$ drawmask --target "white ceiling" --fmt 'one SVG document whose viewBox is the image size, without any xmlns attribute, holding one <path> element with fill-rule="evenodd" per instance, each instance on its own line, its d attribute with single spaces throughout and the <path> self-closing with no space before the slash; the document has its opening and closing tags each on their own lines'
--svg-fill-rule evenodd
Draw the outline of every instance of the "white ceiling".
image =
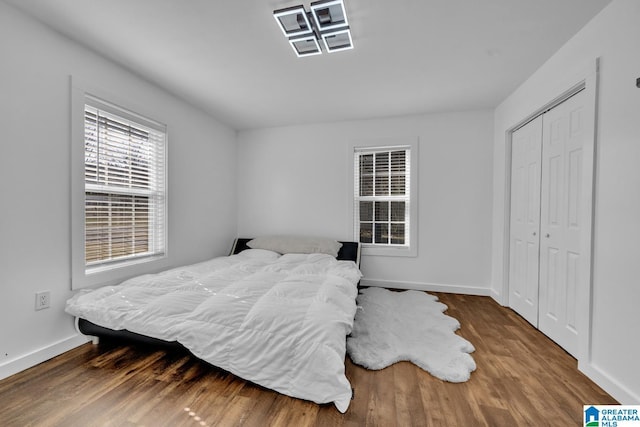
<svg viewBox="0 0 640 427">
<path fill-rule="evenodd" d="M 272 16 L 272 10 L 300 4 L 298 0 L 4 0 L 72 38 L 197 106 L 236 129 L 259 128 L 294 124 L 488 108 L 493 108 L 612 0 L 344 0 L 355 47 L 351 50 L 303 58 L 296 57 Z"/>
</svg>

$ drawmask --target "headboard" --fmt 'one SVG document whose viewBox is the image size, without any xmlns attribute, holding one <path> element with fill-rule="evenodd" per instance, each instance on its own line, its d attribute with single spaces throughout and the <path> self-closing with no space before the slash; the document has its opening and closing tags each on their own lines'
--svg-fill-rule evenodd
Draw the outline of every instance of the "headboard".
<svg viewBox="0 0 640 427">
<path fill-rule="evenodd" d="M 360 264 L 360 242 L 347 242 L 341 241 L 342 245 L 340 249 L 336 258 L 339 260 L 347 260 L 354 261 L 359 268 Z M 250 249 L 247 245 L 248 242 L 252 240 L 252 238 L 235 238 L 233 245 L 230 255 L 233 255 L 247 249 Z"/>
</svg>

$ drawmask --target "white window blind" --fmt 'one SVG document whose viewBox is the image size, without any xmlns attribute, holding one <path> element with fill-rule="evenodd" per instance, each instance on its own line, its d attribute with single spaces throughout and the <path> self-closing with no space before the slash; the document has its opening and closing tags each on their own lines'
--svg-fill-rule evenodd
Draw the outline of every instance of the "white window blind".
<svg viewBox="0 0 640 427">
<path fill-rule="evenodd" d="M 366 245 L 409 247 L 410 243 L 410 147 L 399 146 L 392 147 L 358 148 L 354 149 L 354 218 L 356 238 L 360 242 Z"/>
<path fill-rule="evenodd" d="M 89 270 L 93 268 L 112 268 L 145 257 L 165 255 L 166 196 L 165 192 L 166 130 L 164 126 L 94 98 L 86 97 L 84 125 L 85 189 L 85 267 Z"/>
</svg>

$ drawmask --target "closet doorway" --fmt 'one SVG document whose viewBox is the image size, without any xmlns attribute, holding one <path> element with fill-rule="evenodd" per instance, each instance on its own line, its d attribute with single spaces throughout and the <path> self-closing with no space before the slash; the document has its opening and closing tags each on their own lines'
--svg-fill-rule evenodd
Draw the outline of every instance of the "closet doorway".
<svg viewBox="0 0 640 427">
<path fill-rule="evenodd" d="M 579 320 L 580 282 L 591 278 L 584 276 L 585 262 L 590 262 L 590 253 L 585 255 L 585 232 L 590 242 L 591 224 L 591 198 L 584 204 L 585 186 L 592 186 L 593 162 L 585 162 L 584 149 L 590 135 L 586 91 L 580 90 L 512 132 L 512 143 L 509 254 L 509 306 L 575 357 L 578 352 Z M 586 174 L 583 168 L 592 168 Z"/>
</svg>

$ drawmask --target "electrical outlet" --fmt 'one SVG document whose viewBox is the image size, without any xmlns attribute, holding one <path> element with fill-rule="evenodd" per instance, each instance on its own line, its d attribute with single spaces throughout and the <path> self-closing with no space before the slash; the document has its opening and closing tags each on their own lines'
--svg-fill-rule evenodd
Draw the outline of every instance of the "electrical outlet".
<svg viewBox="0 0 640 427">
<path fill-rule="evenodd" d="M 50 307 L 50 291 L 42 291 L 36 293 L 35 308 L 35 310 L 40 310 L 45 309 Z"/>
</svg>

